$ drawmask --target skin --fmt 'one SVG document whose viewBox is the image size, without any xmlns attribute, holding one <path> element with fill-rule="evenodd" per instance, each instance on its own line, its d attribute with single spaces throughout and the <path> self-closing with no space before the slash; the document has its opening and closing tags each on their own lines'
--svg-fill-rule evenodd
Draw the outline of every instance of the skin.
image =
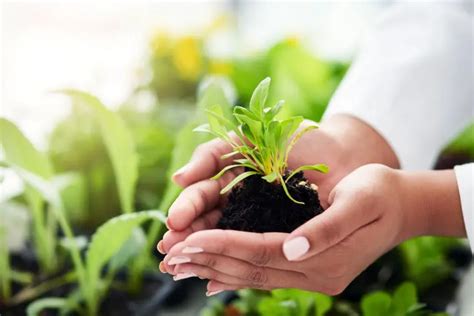
<svg viewBox="0 0 474 316">
<path fill-rule="evenodd" d="M 209 279 L 208 294 L 213 294 L 219 291 L 246 288 L 272 289 L 277 288 L 298 288 L 336 295 L 343 291 L 352 280 L 371 263 L 387 251 L 406 239 L 422 235 L 434 235 L 464 237 L 465 233 L 455 176 L 453 170 L 413 172 L 396 170 L 399 163 L 390 147 L 377 132 L 362 122 L 349 116 L 336 116 L 322 124 L 321 128 L 304 136 L 293 149 L 289 162 L 290 168 L 303 164 L 324 162 L 331 166 L 330 174 L 306 173 L 307 179 L 318 184 L 322 202 L 327 210 L 289 234 L 279 233 L 266 233 L 262 234 L 214 229 L 220 215 L 219 209 L 225 202 L 225 197 L 219 195 L 219 189 L 235 175 L 230 174 L 220 181 L 206 180 L 227 163 L 210 157 L 217 157 L 230 149 L 218 141 L 203 145 L 197 150 L 189 164 L 175 176 L 175 181 L 186 188 L 171 207 L 168 222 L 169 231 L 158 245 L 158 249 L 167 255 L 160 265 L 161 270 L 179 277 L 194 276 Z M 309 249 L 304 255 L 291 261 L 283 253 L 283 243 L 303 235 L 309 241 Z M 174 265 L 172 260 L 184 261 L 189 261 Z"/>
</svg>

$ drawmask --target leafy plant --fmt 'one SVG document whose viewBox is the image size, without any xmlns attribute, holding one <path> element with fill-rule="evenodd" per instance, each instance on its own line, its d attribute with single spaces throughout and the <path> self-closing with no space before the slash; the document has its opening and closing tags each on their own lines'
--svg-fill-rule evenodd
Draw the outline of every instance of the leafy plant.
<svg viewBox="0 0 474 316">
<path fill-rule="evenodd" d="M 32 173 L 45 180 L 53 178 L 53 171 L 50 162 L 47 156 L 35 148 L 31 143 L 13 123 L 4 118 L 0 118 L 0 142 L 5 158 L 5 162 L 22 168 Z M 57 243 L 56 232 L 56 221 L 54 215 L 46 210 L 43 197 L 35 189 L 28 185 L 25 187 L 25 198 L 31 211 L 33 223 L 33 241 L 38 258 L 40 267 L 43 272 L 51 272 L 55 270 L 57 261 L 54 255 Z"/>
<path fill-rule="evenodd" d="M 323 164 L 307 165 L 299 167 L 285 177 L 289 153 L 297 141 L 306 132 L 319 126 L 315 124 L 297 131 L 304 119 L 300 115 L 282 120 L 276 118 L 282 107 L 284 102 L 280 101 L 272 107 L 265 107 L 270 84 L 270 78 L 265 78 L 257 87 L 252 95 L 248 109 L 240 106 L 234 107 L 233 116 L 237 120 L 238 125 L 225 117 L 221 106 L 214 104 L 208 107 L 206 111 L 208 115 L 208 123 L 197 127 L 194 131 L 201 132 L 206 132 L 222 139 L 231 145 L 234 151 L 225 155 L 221 158 L 225 158 L 240 155 L 244 158 L 235 159 L 233 164 L 226 167 L 213 177 L 215 179 L 219 178 L 226 172 L 234 168 L 243 167 L 248 169 L 239 175 L 220 191 L 225 193 L 238 183 L 248 177 L 255 175 L 261 175 L 263 179 L 270 183 L 276 182 L 282 186 L 287 196 L 294 202 L 300 204 L 305 204 L 292 198 L 285 183 L 297 173 L 304 170 L 313 170 L 328 173 L 328 167 Z M 231 136 L 229 132 L 235 133 L 237 139 Z"/>
<path fill-rule="evenodd" d="M 381 315 L 392 316 L 406 316 L 437 315 L 439 316 L 448 314 L 442 313 L 432 313 L 425 309 L 425 305 L 418 302 L 416 287 L 413 283 L 405 282 L 394 291 L 393 296 L 383 291 L 377 291 L 369 294 L 363 297 L 361 303 L 362 316 L 377 316 Z"/>
<path fill-rule="evenodd" d="M 138 157 L 133 139 L 130 132 L 125 123 L 119 115 L 107 109 L 98 98 L 85 92 L 74 90 L 63 90 L 62 92 L 71 97 L 73 101 L 92 109 L 98 121 L 100 128 L 114 171 L 122 209 L 122 212 L 129 213 L 134 211 L 134 203 L 135 187 L 138 176 Z"/>
<path fill-rule="evenodd" d="M 121 215 L 111 219 L 101 226 L 91 238 L 85 258 L 81 257 L 79 246 L 64 212 L 64 207 L 58 190 L 53 184 L 22 168 L 12 165 L 11 167 L 24 181 L 47 201 L 61 228 L 66 238 L 66 247 L 71 256 L 74 270 L 73 279 L 68 273 L 59 280 L 66 279 L 70 282 L 77 280 L 79 287 L 78 295 L 71 294 L 71 298 L 66 305 L 61 298 L 54 298 L 42 299 L 40 303 L 34 303 L 30 311 L 39 311 L 41 307 L 68 307 L 74 300 L 74 306 L 80 307 L 80 303 L 84 301 L 85 307 L 84 315 L 96 315 L 101 301 L 109 287 L 117 270 L 120 266 L 115 258 L 115 263 L 110 265 L 106 275 L 101 274 L 104 267 L 127 242 L 136 228 L 145 221 L 150 219 L 165 221 L 164 215 L 159 211 L 145 211 Z M 126 263 L 127 259 L 119 258 L 122 265 Z M 122 251 L 122 257 L 125 253 L 134 254 L 130 251 Z"/>
<path fill-rule="evenodd" d="M 311 315 L 318 316 L 324 316 L 331 308 L 333 304 L 333 299 L 326 295 L 318 293 L 294 289 L 279 289 L 271 291 L 265 291 L 247 289 L 238 291 L 239 298 L 231 303 L 227 308 L 215 301 L 211 301 L 207 307 L 201 311 L 201 315 L 227 315 L 225 310 L 232 309 L 238 310 L 236 312 L 228 314 L 247 315 L 272 316 L 307 316 Z"/>
</svg>

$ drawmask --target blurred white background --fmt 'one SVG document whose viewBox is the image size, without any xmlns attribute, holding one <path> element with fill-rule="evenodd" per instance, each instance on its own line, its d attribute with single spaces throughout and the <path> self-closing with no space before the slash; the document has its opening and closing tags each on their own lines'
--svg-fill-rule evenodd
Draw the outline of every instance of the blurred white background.
<svg viewBox="0 0 474 316">
<path fill-rule="evenodd" d="M 209 43 L 208 51 L 214 55 L 248 54 L 267 47 L 272 43 L 286 36 L 297 36 L 324 58 L 348 60 L 354 55 L 360 37 L 388 1 L 370 1 L 362 2 L 340 1 L 186 1 L 1 1 L 1 52 L 1 115 L 15 121 L 35 144 L 44 147 L 47 133 L 51 130 L 55 123 L 69 111 L 63 98 L 49 92 L 56 89 L 71 87 L 87 90 L 97 95 L 108 105 L 113 107 L 119 105 L 135 86 L 146 59 L 148 44 L 151 35 L 158 30 L 179 34 L 200 34 L 219 16 L 234 16 L 233 21 L 226 30 L 216 33 Z"/>
</svg>

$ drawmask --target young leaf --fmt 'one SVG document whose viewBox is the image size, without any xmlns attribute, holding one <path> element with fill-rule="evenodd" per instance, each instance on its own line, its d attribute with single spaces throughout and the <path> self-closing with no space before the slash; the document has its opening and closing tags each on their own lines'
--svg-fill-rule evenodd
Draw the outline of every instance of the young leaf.
<svg viewBox="0 0 474 316">
<path fill-rule="evenodd" d="M 111 219 L 97 229 L 91 240 L 89 247 L 86 254 L 86 268 L 88 279 L 90 289 L 97 289 L 98 283 L 100 279 L 100 274 L 104 265 L 111 259 L 114 254 L 118 252 L 124 244 L 130 237 L 135 228 L 147 220 L 157 220 L 164 223 L 166 220 L 165 216 L 159 211 L 142 211 L 136 213 L 124 214 Z"/>
<path fill-rule="evenodd" d="M 221 194 L 225 194 L 227 192 L 234 186 L 241 181 L 250 176 L 257 174 L 257 172 L 255 171 L 249 171 L 242 173 L 235 178 L 226 186 L 220 191 Z"/>
<path fill-rule="evenodd" d="M 318 171 L 322 173 L 326 173 L 329 172 L 329 168 L 327 165 L 323 164 L 316 164 L 314 165 L 308 165 L 302 166 L 296 169 L 287 177 L 285 181 L 288 182 L 290 178 L 291 178 L 296 174 L 301 171 L 308 170 Z"/>
<path fill-rule="evenodd" d="M 249 108 L 254 114 L 261 118 L 263 117 L 263 111 L 267 97 L 268 97 L 268 93 L 271 80 L 269 77 L 268 77 L 261 81 L 253 93 L 250 101 Z"/>
<path fill-rule="evenodd" d="M 276 172 L 274 172 L 270 174 L 262 177 L 262 179 L 263 179 L 270 183 L 274 182 L 278 177 L 278 173 Z"/>
<path fill-rule="evenodd" d="M 242 167 L 242 165 L 240 164 L 232 164 L 234 165 L 229 165 L 225 167 L 218 173 L 211 178 L 211 179 L 216 180 L 223 176 L 227 171 L 232 169 L 235 168 Z"/>
<path fill-rule="evenodd" d="M 275 118 L 282 108 L 285 102 L 283 101 L 285 100 L 280 100 L 274 107 L 270 108 L 265 108 L 264 111 L 264 119 L 266 123 L 268 123 Z"/>
<path fill-rule="evenodd" d="M 72 100 L 90 108 L 94 111 L 100 126 L 101 132 L 103 138 L 111 161 L 116 179 L 122 210 L 125 213 L 134 212 L 134 204 L 135 188 L 138 176 L 138 156 L 132 136 L 128 128 L 122 118 L 117 114 L 107 109 L 98 98 L 82 91 L 74 90 L 64 90 L 60 92 L 72 98 Z"/>
<path fill-rule="evenodd" d="M 304 205 L 304 202 L 298 201 L 293 198 L 289 192 L 285 182 L 280 174 L 277 176 L 279 176 L 280 182 L 283 188 L 285 193 L 289 199 L 293 201 L 294 203 Z"/>
</svg>

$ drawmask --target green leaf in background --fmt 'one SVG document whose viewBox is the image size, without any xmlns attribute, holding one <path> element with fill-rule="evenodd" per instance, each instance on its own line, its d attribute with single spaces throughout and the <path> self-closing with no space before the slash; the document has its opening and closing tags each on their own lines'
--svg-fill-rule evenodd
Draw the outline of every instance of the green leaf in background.
<svg viewBox="0 0 474 316">
<path fill-rule="evenodd" d="M 453 267 L 447 256 L 448 249 L 460 244 L 459 240 L 448 238 L 425 236 L 408 240 L 398 246 L 400 252 L 404 263 L 404 271 L 406 278 L 415 283 L 419 289 L 423 290 L 445 279 L 452 271 Z"/>
<path fill-rule="evenodd" d="M 111 219 L 97 229 L 96 233 L 93 235 L 86 254 L 86 266 L 87 274 L 90 290 L 97 289 L 98 284 L 103 266 L 111 259 L 114 254 L 118 252 L 130 237 L 135 229 L 144 222 L 148 220 L 157 220 L 164 223 L 166 219 L 162 212 L 158 211 L 143 211 L 135 213 L 124 214 Z"/>
<path fill-rule="evenodd" d="M 361 302 L 361 308 L 363 316 L 377 316 L 384 315 L 389 316 L 389 312 L 392 300 L 389 294 L 379 291 L 380 292 L 375 292 L 368 295 L 364 296 Z"/>
<path fill-rule="evenodd" d="M 43 179 L 48 179 L 52 177 L 53 173 L 53 169 L 47 156 L 43 153 L 37 150 L 31 143 L 22 133 L 15 124 L 4 118 L 0 118 L 0 143 L 7 163 L 14 165 L 38 176 Z M 51 214 L 47 214 L 44 209 L 44 201 L 41 196 L 37 191 L 27 184 L 25 191 L 25 197 L 29 205 L 33 219 L 33 226 L 34 236 L 33 240 L 39 259 L 39 263 L 42 271 L 52 272 L 56 267 L 56 262 L 54 259 L 54 250 L 56 246 L 56 237 L 54 234 L 56 224 L 54 218 Z"/>
<path fill-rule="evenodd" d="M 46 155 L 36 149 L 26 137 L 22 133 L 15 124 L 8 120 L 0 117 L 0 143 L 2 146 L 5 156 L 5 160 L 37 175 L 45 179 L 50 178 L 53 174 L 53 169 Z"/>
<path fill-rule="evenodd" d="M 32 303 L 28 305 L 27 310 L 27 316 L 34 316 L 43 315 L 42 311 L 46 309 L 60 309 L 67 306 L 67 301 L 65 298 L 53 297 L 46 297 L 48 298 L 43 298 L 36 300 Z"/>
<path fill-rule="evenodd" d="M 415 284 L 406 282 L 399 286 L 395 291 L 393 295 L 392 302 L 392 310 L 395 315 L 403 315 L 409 311 L 412 306 L 417 306 L 418 301 Z"/>
<path fill-rule="evenodd" d="M 62 90 L 61 92 L 71 97 L 73 101 L 91 108 L 94 112 L 99 123 L 102 135 L 114 170 L 122 209 L 122 212 L 127 213 L 134 211 L 135 188 L 138 176 L 138 157 L 132 136 L 128 128 L 122 118 L 116 113 L 107 109 L 98 98 L 85 92 L 74 90 Z"/>
</svg>

